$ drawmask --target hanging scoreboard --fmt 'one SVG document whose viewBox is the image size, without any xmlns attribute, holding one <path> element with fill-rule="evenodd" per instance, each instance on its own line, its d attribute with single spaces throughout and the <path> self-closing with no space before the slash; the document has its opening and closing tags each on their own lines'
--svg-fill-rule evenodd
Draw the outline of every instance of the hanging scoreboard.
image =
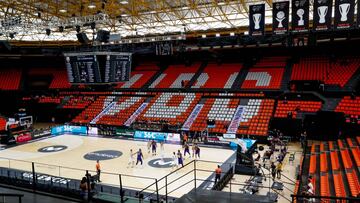
<svg viewBox="0 0 360 203">
<path fill-rule="evenodd" d="M 75 84 L 91 84 L 112 83 L 128 81 L 130 77 L 131 63 L 131 53 L 109 52 L 83 52 L 81 53 L 64 53 L 65 60 L 68 76 L 69 82 Z"/>
</svg>

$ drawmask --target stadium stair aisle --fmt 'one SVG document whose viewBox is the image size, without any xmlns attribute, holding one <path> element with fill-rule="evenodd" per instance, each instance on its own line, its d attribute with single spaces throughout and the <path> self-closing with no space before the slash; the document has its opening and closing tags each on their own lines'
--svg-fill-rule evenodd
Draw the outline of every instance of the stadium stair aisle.
<svg viewBox="0 0 360 203">
<path fill-rule="evenodd" d="M 302 171 L 301 180 L 299 184 L 300 192 L 302 188 L 307 185 L 308 175 L 310 170 L 310 164 L 311 148 L 310 146 L 307 146 L 305 150 L 305 154 L 304 158 L 302 162 Z"/>
<path fill-rule="evenodd" d="M 316 163 L 316 168 L 314 172 L 315 176 L 312 177 L 315 178 L 316 185 L 315 183 L 314 187 L 316 196 L 317 195 L 321 195 L 320 190 L 321 189 L 320 186 L 321 179 L 319 178 L 321 177 L 320 172 L 321 165 L 322 163 L 320 161 L 320 147 L 319 145 L 315 145 L 315 149 Z"/>
<path fill-rule="evenodd" d="M 338 174 L 341 178 L 338 179 L 342 181 L 343 188 L 345 192 L 344 196 L 350 196 L 351 193 L 350 192 L 349 185 L 347 181 L 346 176 L 344 172 L 345 172 L 345 168 L 344 166 L 342 157 L 340 152 L 340 148 L 344 147 L 337 144 L 344 144 L 341 141 L 337 143 L 335 141 L 334 143 L 334 147 L 336 151 L 337 156 L 339 161 L 339 169 L 340 169 Z M 335 177 L 335 174 L 334 175 Z M 335 180 L 334 181 L 335 183 Z"/>
<path fill-rule="evenodd" d="M 151 84 L 164 72 L 166 68 L 162 68 L 154 74 L 143 86 L 141 89 L 142 90 L 148 89 Z"/>
<path fill-rule="evenodd" d="M 292 68 L 293 66 L 291 63 L 287 62 L 283 76 L 280 89 L 282 91 L 287 91 L 288 89 L 289 83 L 291 79 Z"/>
<path fill-rule="evenodd" d="M 324 148 L 326 156 L 327 167 L 328 173 L 329 192 L 329 196 L 335 196 L 334 182 L 333 177 L 333 171 L 331 170 L 332 166 L 331 168 L 331 162 L 330 151 L 329 144 L 328 142 L 324 144 Z"/>
<path fill-rule="evenodd" d="M 249 70 L 249 67 L 243 66 L 235 80 L 233 84 L 231 89 L 235 90 L 239 90 L 241 87 L 243 83 L 244 82 Z"/>
<path fill-rule="evenodd" d="M 356 143 L 355 145 L 353 141 L 351 138 L 347 138 L 347 142 L 345 143 L 345 147 L 346 145 L 348 149 L 347 149 L 351 162 L 353 163 L 351 171 L 346 171 L 346 174 L 348 179 L 350 190 L 353 196 L 357 195 L 360 191 L 360 175 L 359 168 L 360 164 L 358 159 L 358 162 L 355 158 L 355 156 L 359 157 L 359 150 L 358 150 L 354 153 L 351 151 L 354 149 L 358 149 L 359 146 Z"/>
<path fill-rule="evenodd" d="M 200 66 L 198 70 L 189 82 L 186 84 L 185 89 L 189 89 L 190 88 L 194 85 L 201 74 L 207 66 L 208 64 L 207 62 L 203 62 Z"/>
<path fill-rule="evenodd" d="M 357 84 L 360 79 L 360 66 L 350 78 L 347 82 L 343 88 L 343 90 L 351 90 L 352 92 L 353 87 Z"/>
</svg>

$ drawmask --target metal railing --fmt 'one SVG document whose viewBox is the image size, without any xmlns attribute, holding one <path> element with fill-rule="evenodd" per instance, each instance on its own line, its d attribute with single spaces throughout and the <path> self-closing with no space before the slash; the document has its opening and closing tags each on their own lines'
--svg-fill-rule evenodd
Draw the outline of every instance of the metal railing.
<svg viewBox="0 0 360 203">
<path fill-rule="evenodd" d="M 0 199 L 2 200 L 1 203 L 11 202 L 15 202 L 17 200 L 18 203 L 22 203 L 22 199 L 24 195 L 22 194 L 6 193 L 0 193 Z"/>
</svg>

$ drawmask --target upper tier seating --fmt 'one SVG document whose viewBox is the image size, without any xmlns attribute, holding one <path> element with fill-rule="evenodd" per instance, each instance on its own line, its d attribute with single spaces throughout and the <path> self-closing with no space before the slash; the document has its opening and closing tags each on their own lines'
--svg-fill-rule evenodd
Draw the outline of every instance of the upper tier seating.
<svg viewBox="0 0 360 203">
<path fill-rule="evenodd" d="M 125 97 L 120 97 L 116 99 L 115 98 L 116 104 L 109 109 L 96 123 L 97 124 L 111 125 L 120 126 L 124 125 L 124 124 L 129 118 L 138 108 L 145 100 L 147 98 L 145 97 L 136 96 L 138 97 L 123 96 Z"/>
<path fill-rule="evenodd" d="M 47 75 L 52 76 L 52 79 L 49 88 L 52 89 L 67 89 L 71 87 L 71 85 L 68 80 L 68 77 L 66 69 L 46 68 L 31 68 L 28 73 L 30 74 L 28 75 L 40 75 L 42 76 Z"/>
<path fill-rule="evenodd" d="M 305 58 L 301 59 L 299 63 L 293 65 L 291 80 L 318 80 L 322 81 L 326 84 L 338 85 L 341 87 L 343 87 L 357 70 L 360 64 L 360 60 L 351 58 L 346 60 L 347 62 L 340 61 L 336 62 L 330 62 L 328 58 L 322 57 L 315 57 L 311 58 Z"/>
<path fill-rule="evenodd" d="M 71 109 L 83 109 L 85 108 L 95 100 L 93 96 L 70 96 L 69 100 L 64 104 L 62 108 Z"/>
<path fill-rule="evenodd" d="M 319 101 L 289 101 L 279 100 L 276 108 L 275 117 L 280 117 L 284 118 L 287 117 L 289 112 L 293 113 L 292 114 L 292 118 L 296 118 L 297 115 L 299 111 L 306 112 L 316 112 L 320 110 L 322 105 L 323 104 Z"/>
<path fill-rule="evenodd" d="M 192 111 L 195 105 L 197 104 L 201 97 L 199 94 L 191 93 L 163 93 L 158 95 L 157 95 L 151 100 L 149 104 L 146 108 L 140 115 L 136 120 L 142 120 L 158 122 L 159 121 L 167 121 L 171 125 L 183 124 Z"/>
<path fill-rule="evenodd" d="M 214 64 L 208 64 L 207 66 L 197 79 L 197 81 L 193 84 L 192 88 L 231 88 L 243 65 L 239 64 L 224 64 L 220 65 Z"/>
<path fill-rule="evenodd" d="M 257 67 L 285 67 L 286 65 L 286 63 L 289 57 L 287 56 L 275 56 L 271 57 L 265 57 L 260 59 L 255 65 Z"/>
<path fill-rule="evenodd" d="M 20 69 L 12 68 L 14 69 L 4 69 L 0 70 L 0 90 L 18 90 L 20 85 L 21 78 L 22 72 Z"/>
<path fill-rule="evenodd" d="M 189 82 L 195 74 L 201 65 L 197 63 L 187 67 L 183 65 L 172 65 L 167 68 L 150 86 L 150 88 L 182 88 L 182 82 L 183 80 L 185 84 Z"/>
<path fill-rule="evenodd" d="M 131 76 L 128 82 L 122 82 L 118 83 L 117 88 L 140 88 L 145 85 L 147 81 L 151 79 L 156 72 L 157 71 L 136 71 L 136 70 L 131 72 Z"/>
<path fill-rule="evenodd" d="M 342 112 L 347 115 L 352 116 L 356 116 L 354 117 L 360 116 L 360 97 L 355 97 L 355 99 L 351 99 L 351 97 L 349 96 L 345 96 L 340 102 L 337 107 L 336 106 L 335 112 Z"/>
<path fill-rule="evenodd" d="M 241 88 L 244 89 L 279 89 L 280 87 L 284 72 L 284 68 L 251 68 L 247 74 L 247 75 L 243 83 Z"/>
<path fill-rule="evenodd" d="M 68 80 L 68 76 L 66 71 L 65 69 L 63 70 L 56 70 L 52 71 L 53 77 L 53 79 L 49 87 L 51 89 L 67 89 L 71 87 L 71 85 Z"/>
</svg>

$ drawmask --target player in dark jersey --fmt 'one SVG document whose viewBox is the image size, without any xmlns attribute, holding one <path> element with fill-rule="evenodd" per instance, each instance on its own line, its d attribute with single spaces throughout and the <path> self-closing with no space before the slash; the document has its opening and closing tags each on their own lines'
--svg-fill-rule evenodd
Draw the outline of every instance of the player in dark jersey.
<svg viewBox="0 0 360 203">
<path fill-rule="evenodd" d="M 144 159 L 143 154 L 140 148 L 139 151 L 137 153 L 137 160 L 136 164 L 137 166 L 140 161 L 141 165 L 143 165 L 143 157 Z"/>
<path fill-rule="evenodd" d="M 183 168 L 183 165 L 184 167 L 182 154 L 179 149 L 177 155 L 178 161 L 178 165 L 181 165 Z"/>
<path fill-rule="evenodd" d="M 189 153 L 189 158 L 191 158 L 191 156 L 189 146 L 187 143 L 185 143 L 184 148 L 184 159 L 187 153 L 188 155 Z"/>
<path fill-rule="evenodd" d="M 151 145 L 152 151 L 152 155 L 155 156 L 156 156 L 157 144 L 155 140 L 152 140 Z"/>
</svg>

